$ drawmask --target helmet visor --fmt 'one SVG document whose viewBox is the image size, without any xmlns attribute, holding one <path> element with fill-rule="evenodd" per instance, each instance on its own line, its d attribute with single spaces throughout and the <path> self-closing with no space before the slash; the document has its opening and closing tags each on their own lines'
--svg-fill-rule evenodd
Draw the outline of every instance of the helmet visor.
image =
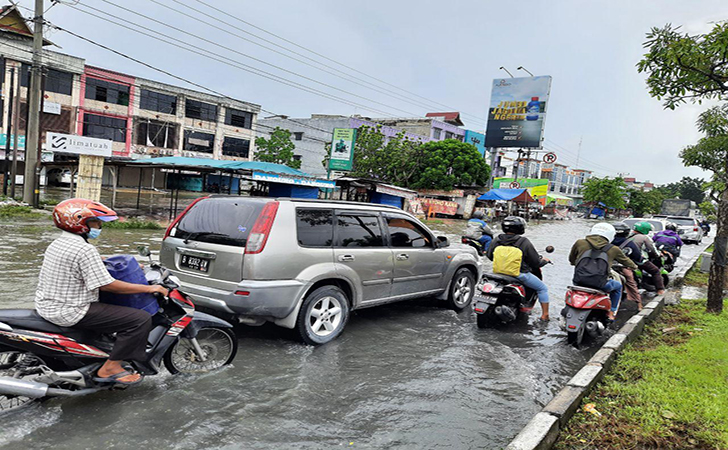
<svg viewBox="0 0 728 450">
<path fill-rule="evenodd" d="M 103 216 L 95 217 L 95 219 L 97 219 L 103 222 L 109 222 L 113 221 L 118 220 L 118 216 L 114 216 L 116 215 L 112 216 Z"/>
</svg>

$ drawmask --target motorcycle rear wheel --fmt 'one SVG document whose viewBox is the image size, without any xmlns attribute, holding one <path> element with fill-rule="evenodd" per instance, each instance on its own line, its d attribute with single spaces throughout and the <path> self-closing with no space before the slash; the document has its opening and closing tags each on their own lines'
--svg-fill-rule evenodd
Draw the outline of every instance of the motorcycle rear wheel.
<svg viewBox="0 0 728 450">
<path fill-rule="evenodd" d="M 197 341 L 205 356 L 205 361 L 200 360 L 191 340 L 186 338 L 181 338 L 164 354 L 164 365 L 171 374 L 185 373 L 183 374 L 203 373 L 218 369 L 231 363 L 236 355 L 238 348 L 238 341 L 233 330 L 226 328 L 207 327 L 200 330 L 196 337 Z"/>
<path fill-rule="evenodd" d="M 12 350 L 0 352 L 0 376 L 6 376 L 11 377 L 20 364 L 35 366 L 44 365 L 44 362 L 39 358 L 31 353 Z M 0 393 L 0 416 L 23 408 L 35 402 L 38 402 L 42 399 L 21 396 L 9 395 Z M 31 361 L 25 359 L 30 357 L 34 359 Z"/>
<path fill-rule="evenodd" d="M 577 348 L 579 348 L 583 340 L 584 332 L 586 327 L 582 325 L 578 331 L 571 331 L 567 332 L 567 342 Z"/>
</svg>

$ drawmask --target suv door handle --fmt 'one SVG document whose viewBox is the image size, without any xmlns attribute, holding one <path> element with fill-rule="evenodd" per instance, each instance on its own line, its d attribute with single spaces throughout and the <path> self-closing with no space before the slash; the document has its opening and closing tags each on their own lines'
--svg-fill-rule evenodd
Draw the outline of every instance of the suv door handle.
<svg viewBox="0 0 728 450">
<path fill-rule="evenodd" d="M 409 258 L 410 257 L 406 254 L 400 254 L 396 256 L 397 261 L 398 260 L 408 260 Z"/>
<path fill-rule="evenodd" d="M 354 261 L 355 259 L 356 258 L 352 255 L 341 255 L 338 257 L 339 261 L 345 262 L 346 261 Z"/>
</svg>

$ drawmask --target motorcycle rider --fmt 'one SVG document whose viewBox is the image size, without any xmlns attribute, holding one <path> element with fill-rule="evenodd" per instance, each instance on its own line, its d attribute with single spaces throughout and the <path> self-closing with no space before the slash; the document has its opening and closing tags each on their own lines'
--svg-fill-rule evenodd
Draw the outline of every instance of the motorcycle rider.
<svg viewBox="0 0 728 450">
<path fill-rule="evenodd" d="M 575 266 L 585 253 L 591 250 L 599 250 L 603 249 L 613 241 L 616 234 L 615 227 L 607 223 L 599 223 L 593 226 L 586 238 L 577 240 L 572 247 L 569 256 L 569 260 L 571 265 Z M 618 281 L 610 278 L 601 289 L 609 294 L 611 302 L 611 308 L 608 314 L 609 321 L 614 319 L 619 307 L 622 291 L 622 284 Z M 616 261 L 624 266 L 632 269 L 636 269 L 637 265 L 623 253 L 619 247 L 613 245 L 606 250 L 609 268 Z"/>
<path fill-rule="evenodd" d="M 663 295 L 665 287 L 659 268 L 650 260 L 658 260 L 660 258 L 652 241 L 647 234 L 652 230 L 652 226 L 649 222 L 641 221 L 634 225 L 633 231 L 628 239 L 636 244 L 642 252 L 646 252 L 649 259 L 646 259 L 638 266 L 644 271 L 650 274 L 656 290 L 657 295 Z"/>
<path fill-rule="evenodd" d="M 538 298 L 542 312 L 540 320 L 545 321 L 549 321 L 549 298 L 547 285 L 532 272 L 537 272 L 539 268 L 551 261 L 546 258 L 542 258 L 528 239 L 522 236 L 525 232 L 526 226 L 526 222 L 523 218 L 515 216 L 508 216 L 502 222 L 501 226 L 503 233 L 497 236 L 488 249 L 486 256 L 492 261 L 494 257 L 494 252 L 497 247 L 502 246 L 510 246 L 519 248 L 523 255 L 521 262 L 520 274 L 516 277 L 526 286 L 538 292 Z"/>
<path fill-rule="evenodd" d="M 656 233 L 652 238 L 653 242 L 657 245 L 664 245 L 666 250 L 673 255 L 675 260 L 679 257 L 681 252 L 681 248 L 684 244 L 677 232 L 677 225 L 672 222 L 668 222 L 665 226 L 665 230 Z"/>
<path fill-rule="evenodd" d="M 468 221 L 465 235 L 470 238 L 478 241 L 482 246 L 484 251 L 487 251 L 493 238 L 494 232 L 484 220 L 484 214 L 482 210 L 477 210 L 472 214 L 472 218 Z"/>
<path fill-rule="evenodd" d="M 613 225 L 615 229 L 616 233 L 612 243 L 617 246 L 637 265 L 641 264 L 643 260 L 642 253 L 638 246 L 634 242 L 627 240 L 631 230 L 628 225 L 622 222 L 618 222 Z M 635 278 L 633 269 L 625 267 L 620 271 L 626 280 L 626 284 L 625 288 L 627 299 L 637 302 L 638 310 L 642 310 L 641 296 Z"/>
<path fill-rule="evenodd" d="M 102 229 L 102 223 L 118 220 L 117 214 L 103 204 L 85 199 L 75 198 L 59 203 L 53 210 L 54 225 L 63 233 L 49 245 L 45 253 L 35 298 L 36 310 L 41 317 L 59 326 L 90 330 L 100 333 L 116 333 L 116 341 L 107 361 L 98 369 L 94 381 L 127 385 L 137 384 L 142 378 L 141 374 L 128 372 L 122 365 L 123 361 L 143 359 L 148 335 L 151 328 L 151 316 L 143 310 L 121 306 L 99 303 L 99 290 L 120 294 L 135 294 L 146 293 L 168 295 L 167 289 L 161 286 L 132 284 L 113 279 L 107 270 L 99 253 L 89 240 L 98 238 Z"/>
</svg>

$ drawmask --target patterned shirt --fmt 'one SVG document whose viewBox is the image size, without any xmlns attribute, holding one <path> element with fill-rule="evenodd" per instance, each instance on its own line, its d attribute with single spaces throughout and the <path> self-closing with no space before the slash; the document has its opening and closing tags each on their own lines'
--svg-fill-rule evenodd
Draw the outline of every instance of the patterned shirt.
<svg viewBox="0 0 728 450">
<path fill-rule="evenodd" d="M 85 316 L 91 303 L 99 301 L 99 288 L 115 281 L 106 268 L 96 248 L 81 236 L 63 231 L 61 236 L 50 244 L 45 253 L 39 277 L 39 282 L 35 299 L 35 305 L 38 312 L 43 318 L 57 325 L 68 327 L 76 324 Z"/>
</svg>

